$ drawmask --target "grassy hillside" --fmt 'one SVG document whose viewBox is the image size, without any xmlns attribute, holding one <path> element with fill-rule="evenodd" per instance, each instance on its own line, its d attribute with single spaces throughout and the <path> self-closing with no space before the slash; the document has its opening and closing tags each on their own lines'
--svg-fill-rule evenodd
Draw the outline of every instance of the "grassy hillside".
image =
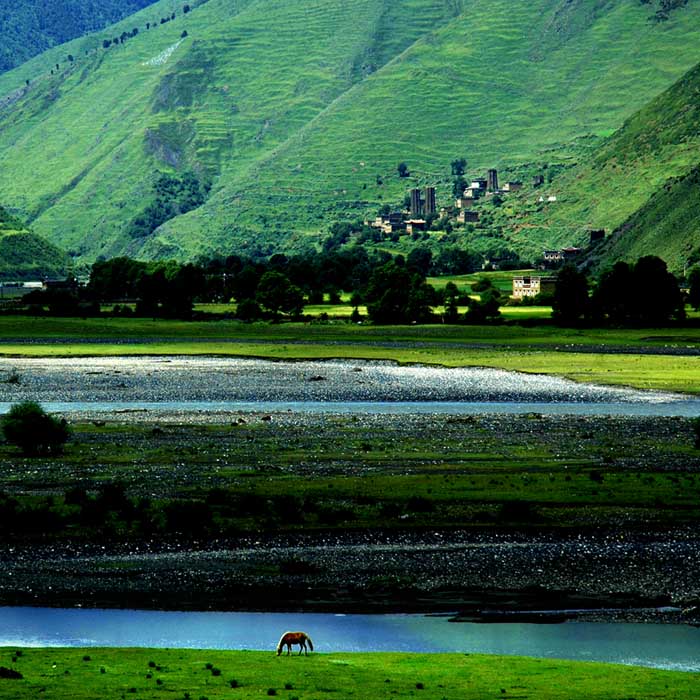
<svg viewBox="0 0 700 700">
<path fill-rule="evenodd" d="M 0 72 L 8 70 L 49 48 L 63 43 L 89 32 L 101 29 L 152 3 L 154 0 L 72 0 L 12 0 L 0 14 L 0 35 L 4 38 L 0 47 Z"/>
<path fill-rule="evenodd" d="M 662 252 L 664 257 L 676 271 L 681 272 L 690 264 L 700 261 L 700 221 L 697 216 L 700 209 L 700 169 L 697 165 L 685 175 L 669 180 L 657 191 L 653 193 L 647 202 L 621 225 L 601 249 L 595 252 L 602 263 L 620 259 L 633 261 L 644 255 Z"/>
<path fill-rule="evenodd" d="M 587 231 L 592 228 L 604 228 L 609 232 L 616 230 L 614 237 L 596 252 L 598 258 L 634 260 L 644 254 L 662 254 L 675 271 L 681 271 L 688 259 L 700 246 L 700 227 L 696 221 L 698 208 L 698 172 L 700 137 L 700 64 L 691 69 L 677 82 L 628 119 L 620 129 L 573 168 L 560 175 L 546 188 L 545 194 L 556 193 L 557 203 L 531 206 L 537 192 L 525 192 L 520 199 L 520 236 L 542 247 L 546 245 L 568 245 L 587 242 Z"/>
<path fill-rule="evenodd" d="M 464 155 L 472 173 L 490 166 L 568 159 L 590 138 L 610 134 L 632 113 L 700 60 L 700 1 L 674 10 L 665 22 L 650 21 L 656 5 L 623 0 L 598 5 L 587 2 L 498 0 L 485 4 L 470 0 L 363 0 L 350 6 L 337 0 L 209 0 L 183 15 L 180 2 L 162 0 L 107 31 L 50 51 L 0 78 L 0 199 L 24 213 L 36 231 L 83 259 L 126 253 L 148 257 L 188 257 L 215 252 L 267 250 L 277 245 L 297 246 L 334 219 L 359 216 L 387 202 L 400 202 L 408 186 L 436 181 L 442 203 L 449 188 L 449 161 Z M 177 197 L 164 224 L 160 172 L 177 174 L 175 189 L 184 190 L 182 174 L 195 172 L 198 192 L 208 191 L 208 202 Z M 138 35 L 103 50 L 102 41 L 139 27 Z M 396 164 L 407 161 L 413 177 L 398 179 Z M 174 12 L 175 20 L 159 24 Z M 70 50 L 73 63 L 62 57 Z"/>
<path fill-rule="evenodd" d="M 45 240 L 27 230 L 21 221 L 0 206 L 0 281 L 12 281 L 24 279 L 39 279 L 45 276 L 56 277 L 65 275 L 68 268 L 69 260 L 65 253 Z"/>
</svg>

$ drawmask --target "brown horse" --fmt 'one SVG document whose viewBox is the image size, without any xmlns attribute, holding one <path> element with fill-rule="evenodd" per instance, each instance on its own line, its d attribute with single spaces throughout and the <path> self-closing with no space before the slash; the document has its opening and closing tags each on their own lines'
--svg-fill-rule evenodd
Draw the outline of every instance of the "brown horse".
<svg viewBox="0 0 700 700">
<path fill-rule="evenodd" d="M 279 656 L 282 652 L 283 647 L 287 646 L 287 655 L 290 655 L 292 645 L 299 645 L 300 647 L 299 655 L 304 651 L 305 655 L 308 655 L 307 646 L 309 650 L 313 651 L 313 644 L 309 635 L 304 632 L 292 632 L 288 631 L 283 634 L 279 641 L 277 648 L 277 655 Z"/>
</svg>

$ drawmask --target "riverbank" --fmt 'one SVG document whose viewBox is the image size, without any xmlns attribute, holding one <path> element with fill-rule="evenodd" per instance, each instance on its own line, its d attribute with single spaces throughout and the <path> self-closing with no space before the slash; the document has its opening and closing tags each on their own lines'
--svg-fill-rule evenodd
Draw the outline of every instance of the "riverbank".
<svg viewBox="0 0 700 700">
<path fill-rule="evenodd" d="M 337 613 L 444 612 L 466 621 L 501 622 L 488 614 L 534 611 L 568 612 L 567 620 L 700 623 L 699 595 L 700 557 L 697 535 L 690 532 L 667 532 L 653 537 L 627 532 L 563 537 L 504 532 L 479 535 L 467 532 L 365 532 L 296 536 L 272 536 L 187 546 L 175 543 L 149 542 L 136 545 L 74 544 L 6 548 L 1 563 L 0 604 L 60 607 L 102 607 L 175 610 L 227 610 L 331 612 Z"/>
<path fill-rule="evenodd" d="M 589 609 L 588 618 L 695 622 L 694 616 L 680 611 L 698 604 L 700 573 L 700 459 L 689 418 L 658 416 L 519 415 L 427 413 L 316 413 L 304 411 L 304 401 L 357 401 L 379 397 L 386 402 L 476 400 L 599 403 L 615 399 L 630 407 L 685 398 L 494 371 L 354 362 L 274 363 L 232 358 L 21 359 L 1 361 L 0 400 L 65 401 L 74 435 L 63 456 L 24 458 L 10 445 L 0 444 L 0 536 L 5 548 L 0 563 L 0 602 L 7 604 L 185 609 L 459 612 L 469 620 L 486 608 L 506 611 Z M 255 402 L 286 398 L 296 408 L 274 412 L 137 409 L 138 402 L 218 401 L 235 398 Z M 132 409 L 95 412 L 86 404 L 132 399 Z"/>
<path fill-rule="evenodd" d="M 279 360 L 329 359 L 366 360 L 390 360 L 405 364 L 413 363 L 459 367 L 478 366 L 560 376 L 577 381 L 700 394 L 700 327 L 676 327 L 660 329 L 569 329 L 546 326 L 371 326 L 343 323 L 321 323 L 249 324 L 231 321 L 190 322 L 141 319 L 77 319 L 0 317 L 0 356 L 18 357 L 199 356 L 224 356 L 255 357 Z"/>
<path fill-rule="evenodd" d="M 212 650 L 118 649 L 93 648 L 81 649 L 0 649 L 0 665 L 23 676 L 19 678 L 0 677 L 0 696 L 19 700 L 64 698 L 109 700 L 126 697 L 159 699 L 165 693 L 174 698 L 255 698 L 275 696 L 303 700 L 315 698 L 423 698 L 427 700 L 481 700 L 488 697 L 511 698 L 535 697 L 541 700 L 652 698 L 671 700 L 700 697 L 696 674 L 583 662 L 461 654 L 343 653 L 326 654 L 315 652 L 307 656 L 278 657 L 274 654 L 275 638 L 269 652 L 225 652 Z M 316 648 L 322 650 L 322 640 L 315 640 Z"/>
</svg>

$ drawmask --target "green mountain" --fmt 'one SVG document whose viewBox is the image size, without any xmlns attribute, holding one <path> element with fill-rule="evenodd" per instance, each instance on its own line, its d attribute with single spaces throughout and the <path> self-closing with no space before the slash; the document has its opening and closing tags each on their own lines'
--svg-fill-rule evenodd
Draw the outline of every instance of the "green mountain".
<svg viewBox="0 0 700 700">
<path fill-rule="evenodd" d="M 86 33 L 102 29 L 152 3 L 153 0 L 14 0 L 2 8 L 0 15 L 0 35 L 3 39 L 0 45 L 0 72 L 9 70 L 51 47 L 62 44 Z"/>
<path fill-rule="evenodd" d="M 680 273 L 686 271 L 690 265 L 700 263 L 700 220 L 697 215 L 700 210 L 700 166 L 695 166 L 686 174 L 669 180 L 649 198 L 647 202 L 629 217 L 595 253 L 594 259 L 601 265 L 618 260 L 633 261 L 644 255 L 661 254 L 672 269 Z"/>
<path fill-rule="evenodd" d="M 0 205 L 0 281 L 13 281 L 27 279 L 40 279 L 44 277 L 64 277 L 69 268 L 69 257 L 58 248 L 35 234 L 27 230 L 23 223 Z"/>
<path fill-rule="evenodd" d="M 615 234 L 595 252 L 595 259 L 601 261 L 623 259 L 630 261 L 647 254 L 661 254 L 673 269 L 680 272 L 694 252 L 700 250 L 700 224 L 696 221 L 700 198 L 697 189 L 700 160 L 700 65 L 696 65 L 672 86 L 631 116 L 618 131 L 582 158 L 581 163 L 558 176 L 545 189 L 522 194 L 521 201 L 525 213 L 520 215 L 518 224 L 530 247 L 560 246 L 587 243 L 589 229 L 604 229 Z M 535 195 L 556 195 L 556 203 L 531 206 Z"/>
<path fill-rule="evenodd" d="M 627 0 L 491 0 L 356 0 L 207 0 L 184 12 L 182 3 L 162 0 L 107 30 L 47 52 L 0 77 L 0 171 L 0 199 L 24 214 L 34 230 L 83 260 L 124 253 L 153 258 L 298 247 L 317 240 L 333 220 L 371 214 L 384 203 L 400 203 L 408 187 L 437 182 L 439 204 L 448 202 L 450 160 L 465 156 L 469 173 L 530 163 L 573 163 L 589 143 L 612 133 L 636 111 L 700 60 L 700 1 L 677 7 Z M 406 161 L 412 176 L 399 179 L 397 163 Z"/>
</svg>

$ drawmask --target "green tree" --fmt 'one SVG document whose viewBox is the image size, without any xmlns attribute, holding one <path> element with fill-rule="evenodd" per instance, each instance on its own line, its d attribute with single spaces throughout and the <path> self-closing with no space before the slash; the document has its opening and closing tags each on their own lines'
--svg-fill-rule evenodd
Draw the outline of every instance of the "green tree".
<svg viewBox="0 0 700 700">
<path fill-rule="evenodd" d="M 260 279 L 257 287 L 255 299 L 261 307 L 276 317 L 281 313 L 287 313 L 294 316 L 300 315 L 303 310 L 304 300 L 302 291 L 299 287 L 292 285 L 286 275 L 279 272 L 271 271 L 265 273 Z"/>
<path fill-rule="evenodd" d="M 400 162 L 397 167 L 397 170 L 399 177 L 404 178 L 409 176 L 410 174 L 409 168 L 405 162 Z"/>
<path fill-rule="evenodd" d="M 500 307 L 502 301 L 500 292 L 495 287 L 489 287 L 480 294 L 480 299 L 469 299 L 469 307 L 464 318 L 465 322 L 475 324 L 491 323 L 500 320 L 501 316 Z"/>
<path fill-rule="evenodd" d="M 700 266 L 695 266 L 690 271 L 687 279 L 689 288 L 688 297 L 688 302 L 693 309 L 700 310 Z"/>
<path fill-rule="evenodd" d="M 70 435 L 70 430 L 64 418 L 60 420 L 46 413 L 38 403 L 31 401 L 25 401 L 12 406 L 7 414 L 1 420 L 2 431 L 6 441 L 19 447 L 24 455 L 30 456 L 60 454 Z"/>
<path fill-rule="evenodd" d="M 451 162 L 451 173 L 453 176 L 458 178 L 464 175 L 467 163 L 466 159 L 460 158 L 461 159 L 456 159 Z"/>
<path fill-rule="evenodd" d="M 588 314 L 589 304 L 588 281 L 585 274 L 577 270 L 574 266 L 566 265 L 558 272 L 552 304 L 552 316 L 557 322 L 565 325 L 574 324 Z"/>
<path fill-rule="evenodd" d="M 452 282 L 448 282 L 445 286 L 443 294 L 444 296 L 444 311 L 443 318 L 446 323 L 456 323 L 458 320 L 458 306 L 459 292 L 457 286 Z"/>
<path fill-rule="evenodd" d="M 467 182 L 463 176 L 458 176 L 460 177 L 455 178 L 453 182 L 452 193 L 455 198 L 463 196 L 464 191 L 467 187 Z"/>
<path fill-rule="evenodd" d="M 410 270 L 395 261 L 391 261 L 374 269 L 367 284 L 363 297 L 367 305 L 368 316 L 375 323 L 407 323 L 428 321 L 431 315 L 431 307 L 435 302 L 435 294 L 433 288 L 428 285 L 422 275 L 414 270 Z"/>
</svg>

